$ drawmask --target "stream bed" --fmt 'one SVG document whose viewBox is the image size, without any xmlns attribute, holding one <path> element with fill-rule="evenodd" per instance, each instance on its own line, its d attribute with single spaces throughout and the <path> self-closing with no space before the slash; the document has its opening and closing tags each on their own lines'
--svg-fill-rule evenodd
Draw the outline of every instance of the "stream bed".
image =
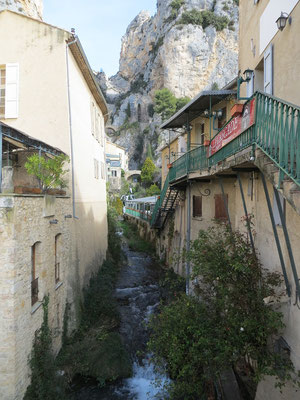
<svg viewBox="0 0 300 400">
<path fill-rule="evenodd" d="M 122 266 L 117 283 L 115 293 L 118 302 L 121 319 L 120 330 L 119 330 L 125 345 L 131 357 L 133 365 L 133 374 L 131 378 L 122 381 L 116 384 L 103 388 L 99 388 L 95 383 L 87 382 L 83 382 L 75 387 L 71 396 L 71 400 L 153 400 L 151 399 L 161 400 L 166 399 L 167 395 L 162 393 L 156 386 L 155 381 L 160 380 L 162 384 L 167 381 L 167 377 L 159 375 L 155 372 L 154 367 L 150 360 L 150 355 L 146 351 L 146 345 L 148 338 L 146 326 L 150 316 L 158 306 L 160 301 L 160 293 L 158 284 L 159 276 L 159 270 L 151 257 L 144 253 L 134 252 L 129 249 L 126 243 L 123 242 L 123 250 L 128 260 Z"/>
</svg>

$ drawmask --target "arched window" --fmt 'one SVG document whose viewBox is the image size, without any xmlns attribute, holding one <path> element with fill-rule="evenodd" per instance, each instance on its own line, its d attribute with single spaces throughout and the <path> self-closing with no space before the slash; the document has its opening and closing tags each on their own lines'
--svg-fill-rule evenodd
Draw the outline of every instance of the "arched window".
<svg viewBox="0 0 300 400">
<path fill-rule="evenodd" d="M 38 295 L 39 291 L 38 286 L 38 278 L 37 276 L 38 266 L 40 262 L 40 250 L 41 242 L 35 242 L 31 248 L 31 302 L 33 306 L 38 300 Z"/>
<path fill-rule="evenodd" d="M 61 234 L 57 234 L 55 237 L 55 282 L 56 284 L 60 282 L 61 278 Z"/>
<path fill-rule="evenodd" d="M 142 105 L 138 104 L 137 115 L 138 113 L 137 117 L 138 115 L 138 122 L 141 122 L 142 117 L 141 106 Z"/>
</svg>

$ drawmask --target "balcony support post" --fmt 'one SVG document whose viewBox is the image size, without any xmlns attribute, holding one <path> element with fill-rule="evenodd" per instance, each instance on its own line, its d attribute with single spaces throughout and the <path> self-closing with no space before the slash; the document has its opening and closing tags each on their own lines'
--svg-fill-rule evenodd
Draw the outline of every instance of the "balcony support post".
<svg viewBox="0 0 300 400">
<path fill-rule="evenodd" d="M 238 180 L 240 189 L 241 196 L 242 198 L 243 206 L 246 218 L 246 222 L 249 236 L 251 245 L 252 246 L 253 254 L 255 254 L 255 249 L 253 237 L 251 229 L 250 222 L 248 218 L 248 215 L 246 203 L 243 189 L 242 184 L 241 177 L 240 179 L 240 174 L 238 171 L 237 176 Z"/>
<path fill-rule="evenodd" d="M 287 229 L 285 218 L 283 212 L 282 207 L 277 189 L 274 186 L 274 192 L 277 205 L 281 222 L 284 234 L 286 244 L 289 256 L 291 266 L 295 282 L 296 292 L 296 303 L 300 298 L 300 288 L 299 279 L 296 266 L 295 263 L 288 232 Z"/>
<path fill-rule="evenodd" d="M 291 295 L 291 290 L 287 275 L 286 268 L 284 260 L 280 242 L 275 221 L 268 190 L 265 178 L 263 173 L 261 173 L 261 176 L 268 208 L 272 226 L 276 244 L 279 257 L 283 274 L 285 282 L 286 288 L 287 293 L 290 298 Z"/>
</svg>

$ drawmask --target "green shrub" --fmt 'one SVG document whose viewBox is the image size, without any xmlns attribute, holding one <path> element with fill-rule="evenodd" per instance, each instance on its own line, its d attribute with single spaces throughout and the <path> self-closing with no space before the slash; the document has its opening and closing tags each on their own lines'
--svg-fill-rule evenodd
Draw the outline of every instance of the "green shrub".
<svg viewBox="0 0 300 400">
<path fill-rule="evenodd" d="M 211 25 L 215 27 L 217 31 L 221 31 L 227 27 L 229 22 L 228 18 L 224 16 L 218 16 L 212 11 L 207 10 L 201 11 L 194 9 L 193 10 L 184 12 L 181 18 L 178 22 L 178 24 L 189 24 L 202 26 L 203 29 Z"/>
<path fill-rule="evenodd" d="M 172 399 L 182 398 L 186 399 L 205 398 L 207 385 L 217 379 L 220 373 L 247 357 L 257 362 L 253 378 L 257 383 L 265 375 L 275 376 L 278 386 L 284 385 L 288 380 L 292 380 L 294 369 L 292 363 L 281 355 L 272 351 L 269 339 L 279 334 L 283 327 L 282 314 L 264 303 L 264 298 L 271 296 L 276 299 L 276 294 L 280 288 L 281 278 L 279 274 L 269 272 L 263 269 L 244 235 L 238 232 L 231 233 L 228 229 L 219 227 L 200 231 L 198 239 L 192 243 L 190 252 L 186 255 L 193 267 L 192 279 L 199 280 L 195 290 L 199 298 L 182 295 L 173 302 L 162 307 L 161 312 L 153 317 L 150 324 L 152 331 L 148 349 L 153 352 L 156 365 L 163 367 L 167 362 L 167 369 L 173 381 L 170 391 Z"/>
<path fill-rule="evenodd" d="M 153 196 L 158 195 L 160 194 L 160 190 L 158 186 L 156 184 L 152 184 L 146 191 L 147 196 Z"/>
<path fill-rule="evenodd" d="M 45 191 L 50 188 L 62 188 L 66 187 L 66 183 L 65 176 L 69 171 L 64 169 L 64 164 L 69 161 L 69 157 L 63 154 L 59 155 L 52 158 L 45 158 L 36 154 L 32 154 L 34 155 L 28 157 L 25 166 L 28 174 L 36 176 L 40 182 L 43 190 Z"/>
<path fill-rule="evenodd" d="M 43 303 L 43 310 L 44 314 L 43 318 L 43 322 L 40 329 L 36 333 L 29 363 L 31 370 L 31 383 L 28 387 L 23 400 L 51 400 L 56 399 L 61 400 L 65 400 L 65 389 L 63 381 L 58 377 L 54 354 L 52 351 L 52 336 L 48 322 L 48 315 L 49 297 L 45 296 Z"/>
</svg>

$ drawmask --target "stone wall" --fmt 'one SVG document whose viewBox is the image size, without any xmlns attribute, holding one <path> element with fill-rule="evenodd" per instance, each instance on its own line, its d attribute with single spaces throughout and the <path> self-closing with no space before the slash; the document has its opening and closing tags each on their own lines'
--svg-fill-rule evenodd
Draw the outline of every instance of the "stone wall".
<svg viewBox="0 0 300 400">
<path fill-rule="evenodd" d="M 0 200 L 0 263 L 1 267 L 0 284 L 0 396 L 1 400 L 21 400 L 30 381 L 30 371 L 28 365 L 28 360 L 31 351 L 35 333 L 41 326 L 43 315 L 42 301 L 45 295 L 50 295 L 49 312 L 49 322 L 54 338 L 54 350 L 56 354 L 60 350 L 63 326 L 63 318 L 66 304 L 71 293 L 68 282 L 74 272 L 72 268 L 73 250 L 71 243 L 71 236 L 73 220 L 65 217 L 71 213 L 71 203 L 68 197 L 13 195 L 1 195 Z M 37 241 L 36 264 L 36 273 L 39 288 L 38 301 L 32 306 L 31 297 L 32 247 Z M 60 280 L 55 282 L 55 238 L 58 234 L 57 259 L 60 263 Z"/>
</svg>

